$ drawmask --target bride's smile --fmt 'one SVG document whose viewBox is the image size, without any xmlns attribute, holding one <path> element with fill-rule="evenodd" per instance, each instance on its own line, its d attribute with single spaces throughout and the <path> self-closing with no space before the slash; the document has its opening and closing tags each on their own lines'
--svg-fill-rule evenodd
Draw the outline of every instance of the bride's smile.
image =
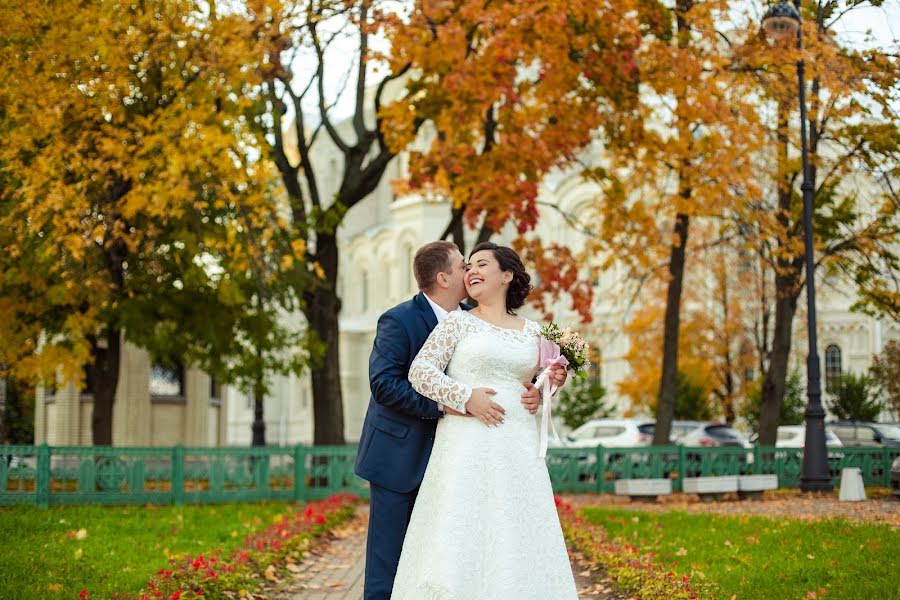
<svg viewBox="0 0 900 600">
<path fill-rule="evenodd" d="M 501 289 L 509 282 L 505 280 L 509 275 L 500 269 L 500 265 L 491 251 L 485 250 L 473 254 L 467 267 L 466 280 L 466 289 L 470 297 L 476 300 L 485 299 L 496 296 L 504 297 L 506 292 Z"/>
</svg>

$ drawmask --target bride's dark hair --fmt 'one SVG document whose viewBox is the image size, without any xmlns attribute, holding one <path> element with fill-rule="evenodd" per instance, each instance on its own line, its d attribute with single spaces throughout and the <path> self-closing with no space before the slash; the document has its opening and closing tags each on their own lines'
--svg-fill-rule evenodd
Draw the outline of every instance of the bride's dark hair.
<svg viewBox="0 0 900 600">
<path fill-rule="evenodd" d="M 479 251 L 490 250 L 498 262 L 500 269 L 505 272 L 511 272 L 513 277 L 507 290 L 506 301 L 507 313 L 515 315 L 514 311 L 524 305 L 525 300 L 533 288 L 530 276 L 527 272 L 519 256 L 513 249 L 490 242 L 482 242 L 474 247 L 470 253 L 470 257 Z"/>
</svg>

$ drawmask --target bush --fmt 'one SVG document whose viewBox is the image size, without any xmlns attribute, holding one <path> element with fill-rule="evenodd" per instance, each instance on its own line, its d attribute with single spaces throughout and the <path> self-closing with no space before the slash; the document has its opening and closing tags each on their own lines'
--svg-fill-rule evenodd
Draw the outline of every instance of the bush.
<svg viewBox="0 0 900 600">
<path fill-rule="evenodd" d="M 611 417 L 614 412 L 614 408 L 606 403 L 605 398 L 607 391 L 595 378 L 570 377 L 570 380 L 560 393 L 559 406 L 558 412 L 567 427 L 574 429 L 591 419 Z"/>
<path fill-rule="evenodd" d="M 863 374 L 859 375 L 848 373 L 841 376 L 837 393 L 828 397 L 826 403 L 828 409 L 838 420 L 873 421 L 878 420 L 883 408 L 883 402 L 876 394 L 877 383 L 873 377 Z"/>
<path fill-rule="evenodd" d="M 708 421 L 713 417 L 713 412 L 709 402 L 706 386 L 690 374 L 679 370 L 676 376 L 676 387 L 674 413 L 674 418 L 683 420 Z"/>
</svg>

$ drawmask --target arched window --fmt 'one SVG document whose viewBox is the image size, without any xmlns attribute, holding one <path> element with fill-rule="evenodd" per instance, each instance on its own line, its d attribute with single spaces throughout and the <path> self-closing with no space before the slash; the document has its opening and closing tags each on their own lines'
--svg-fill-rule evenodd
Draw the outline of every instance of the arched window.
<svg viewBox="0 0 900 600">
<path fill-rule="evenodd" d="M 839 388 L 842 371 L 842 359 L 841 350 L 839 346 L 833 344 L 826 347 L 825 352 L 825 383 L 826 391 L 832 393 L 836 393 Z"/>
</svg>

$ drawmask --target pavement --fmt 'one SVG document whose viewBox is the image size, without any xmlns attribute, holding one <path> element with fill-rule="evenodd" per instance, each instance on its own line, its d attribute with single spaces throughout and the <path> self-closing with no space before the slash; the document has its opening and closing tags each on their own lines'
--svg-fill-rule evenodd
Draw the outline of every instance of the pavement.
<svg viewBox="0 0 900 600">
<path fill-rule="evenodd" d="M 368 515 L 368 505 L 361 505 L 354 517 L 343 526 L 333 532 L 330 539 L 313 547 L 301 562 L 291 569 L 291 577 L 283 581 L 269 597 L 275 600 L 361 600 L 363 596 L 365 560 L 365 549 Z M 618 591 L 615 585 L 600 572 L 594 569 L 577 554 L 570 553 L 580 600 L 623 600 L 631 596 Z"/>
</svg>

